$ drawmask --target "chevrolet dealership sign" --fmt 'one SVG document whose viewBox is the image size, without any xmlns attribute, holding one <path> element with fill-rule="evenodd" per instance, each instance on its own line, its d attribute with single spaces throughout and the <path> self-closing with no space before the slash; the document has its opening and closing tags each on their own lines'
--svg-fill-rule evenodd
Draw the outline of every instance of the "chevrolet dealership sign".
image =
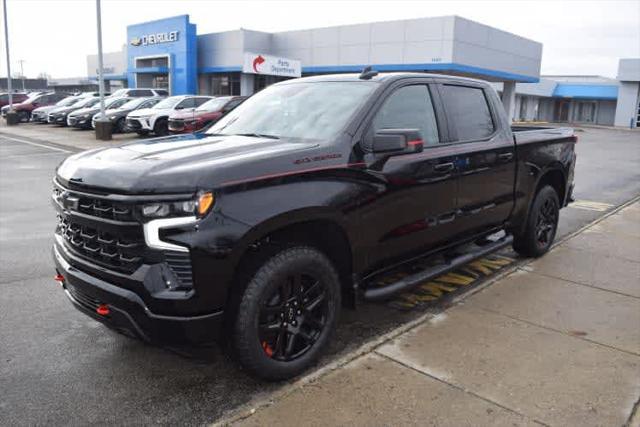
<svg viewBox="0 0 640 427">
<path fill-rule="evenodd" d="M 178 31 L 170 31 L 168 32 L 160 33 L 144 35 L 140 37 L 133 37 L 129 43 L 133 46 L 143 46 L 174 42 L 178 41 Z"/>
<path fill-rule="evenodd" d="M 291 77 L 301 77 L 301 64 L 299 60 L 285 58 L 262 54 L 257 54 L 245 52 L 244 56 L 243 71 L 245 73 Z"/>
</svg>

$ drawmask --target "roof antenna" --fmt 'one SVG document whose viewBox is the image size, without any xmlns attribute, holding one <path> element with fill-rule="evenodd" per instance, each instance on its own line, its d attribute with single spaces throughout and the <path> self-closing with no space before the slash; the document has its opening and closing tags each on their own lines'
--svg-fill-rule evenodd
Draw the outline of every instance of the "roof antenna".
<svg viewBox="0 0 640 427">
<path fill-rule="evenodd" d="M 359 79 L 366 80 L 368 80 L 378 75 L 378 71 L 372 70 L 372 66 L 366 66 L 362 71 L 360 75 L 359 74 Z"/>
</svg>

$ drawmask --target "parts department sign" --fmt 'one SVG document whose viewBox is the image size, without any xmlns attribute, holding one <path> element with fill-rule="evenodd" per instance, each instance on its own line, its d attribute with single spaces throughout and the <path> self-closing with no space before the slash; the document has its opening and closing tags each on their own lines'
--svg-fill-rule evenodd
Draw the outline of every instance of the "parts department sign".
<svg viewBox="0 0 640 427">
<path fill-rule="evenodd" d="M 130 41 L 131 46 L 143 46 L 174 42 L 178 41 L 179 31 L 170 31 L 161 33 L 149 34 L 138 37 L 133 37 Z"/>
<path fill-rule="evenodd" d="M 245 52 L 242 72 L 246 73 L 277 76 L 288 77 L 301 77 L 301 64 L 299 60 L 285 58 L 262 54 L 257 54 Z"/>
</svg>

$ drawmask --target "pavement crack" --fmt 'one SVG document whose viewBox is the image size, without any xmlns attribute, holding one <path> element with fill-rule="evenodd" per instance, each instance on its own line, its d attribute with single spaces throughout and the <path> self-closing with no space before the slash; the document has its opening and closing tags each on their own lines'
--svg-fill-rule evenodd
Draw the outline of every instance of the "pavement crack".
<svg viewBox="0 0 640 427">
<path fill-rule="evenodd" d="M 557 329 L 547 326 L 542 325 L 523 319 L 483 307 L 477 307 L 481 310 L 497 315 L 508 318 L 515 321 L 524 323 L 528 325 L 536 327 L 584 341 L 603 347 L 613 350 L 621 352 L 634 356 L 640 357 L 640 354 L 627 350 L 616 347 L 596 341 L 589 339 L 579 335 L 568 333 L 568 331 Z"/>
<path fill-rule="evenodd" d="M 423 371 L 411 365 L 389 356 L 374 350 L 376 355 L 386 359 L 403 367 L 411 370 L 421 375 L 432 379 L 449 386 L 462 392 L 469 395 L 514 414 L 525 419 L 530 420 L 540 425 L 548 427 L 550 425 L 532 418 L 522 413 L 508 407 L 498 402 L 492 400 L 476 393 L 457 384 L 451 383 L 443 379 Z"/>
</svg>

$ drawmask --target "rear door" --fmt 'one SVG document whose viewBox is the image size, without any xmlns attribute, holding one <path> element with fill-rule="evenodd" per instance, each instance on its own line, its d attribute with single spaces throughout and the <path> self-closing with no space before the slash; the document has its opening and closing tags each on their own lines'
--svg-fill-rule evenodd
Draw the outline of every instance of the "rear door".
<svg viewBox="0 0 640 427">
<path fill-rule="evenodd" d="M 401 259 L 445 241 L 450 233 L 455 211 L 456 189 L 453 158 L 441 146 L 440 141 L 444 139 L 447 132 L 445 123 L 436 113 L 439 100 L 433 88 L 426 82 L 413 81 L 397 84 L 382 96 L 383 100 L 369 119 L 361 145 L 368 153 L 364 157 L 369 173 L 382 183 L 378 188 L 377 193 L 363 209 L 361 219 L 362 235 L 368 252 L 368 265 L 372 267 L 390 260 Z M 424 143 L 424 152 L 387 157 L 371 152 L 372 138 L 378 129 L 419 129 Z"/>
<path fill-rule="evenodd" d="M 456 154 L 455 162 L 458 175 L 457 190 L 458 199 L 456 213 L 457 232 L 463 234 L 478 231 L 502 224 L 509 216 L 514 203 L 515 157 L 515 143 L 510 133 L 505 128 L 498 110 L 501 106 L 495 104 L 496 97 L 491 94 L 486 86 L 472 82 L 448 83 L 438 85 L 448 122 L 451 148 Z"/>
</svg>

